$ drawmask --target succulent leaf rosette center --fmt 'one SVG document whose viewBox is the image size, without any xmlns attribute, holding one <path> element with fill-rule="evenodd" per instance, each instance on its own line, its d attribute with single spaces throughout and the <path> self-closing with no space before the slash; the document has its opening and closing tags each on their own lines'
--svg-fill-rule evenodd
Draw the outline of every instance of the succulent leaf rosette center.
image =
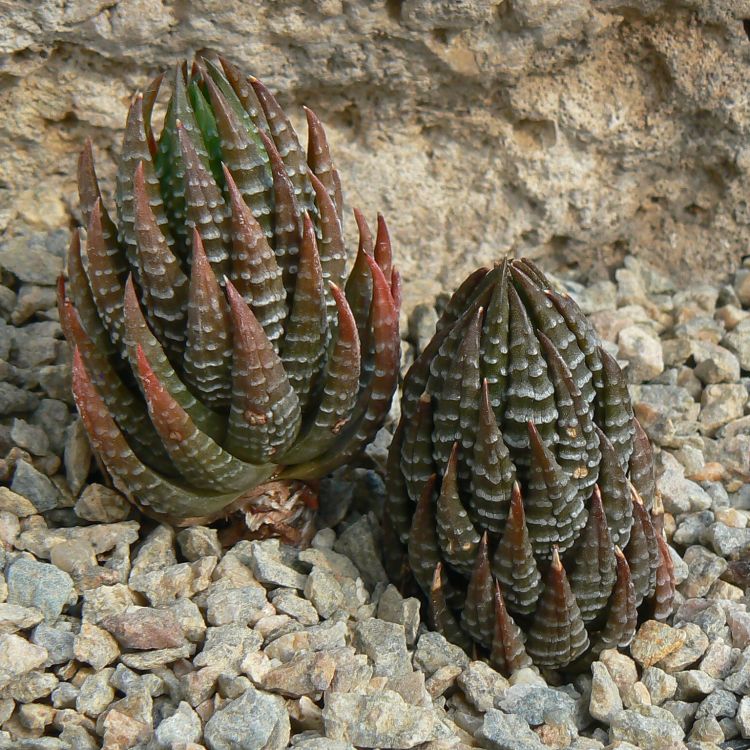
<svg viewBox="0 0 750 750">
<path fill-rule="evenodd" d="M 386 510 L 387 561 L 394 577 L 413 576 L 427 599 L 432 626 L 469 651 L 478 646 L 504 674 L 532 663 L 551 668 L 575 668 L 607 648 L 627 645 L 634 634 L 639 615 L 668 616 L 674 592 L 671 559 L 663 537 L 650 443 L 633 414 L 625 377 L 571 297 L 556 292 L 536 266 L 528 260 L 510 260 L 472 274 L 454 294 L 439 321 L 436 334 L 408 372 L 403 385 L 402 416 L 389 454 L 389 499 Z"/>
<path fill-rule="evenodd" d="M 162 77 L 132 98 L 117 173 L 114 216 L 104 206 L 89 142 L 79 160 L 80 205 L 86 231 L 73 233 L 68 260 L 68 280 L 59 286 L 60 321 L 74 352 L 73 384 L 75 399 L 91 442 L 105 470 L 132 501 L 156 517 L 178 523 L 211 520 L 236 507 L 251 508 L 266 486 L 274 489 L 264 500 L 271 527 L 306 524 L 306 507 L 278 490 L 286 482 L 315 480 L 353 457 L 370 441 L 386 416 L 395 387 L 399 357 L 399 277 L 392 263 L 388 231 L 381 216 L 374 239 L 363 216 L 355 211 L 360 243 L 352 268 L 347 272 L 348 253 L 343 231 L 341 186 L 320 120 L 307 109 L 308 143 L 306 152 L 282 109 L 267 87 L 225 61 L 200 60 L 177 67 L 162 129 L 155 134 L 151 120 Z"/>
</svg>

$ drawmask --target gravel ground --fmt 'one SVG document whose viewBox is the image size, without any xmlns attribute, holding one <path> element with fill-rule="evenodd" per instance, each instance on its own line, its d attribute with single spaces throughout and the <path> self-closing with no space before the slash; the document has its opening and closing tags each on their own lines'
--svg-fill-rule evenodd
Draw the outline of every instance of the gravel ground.
<svg viewBox="0 0 750 750">
<path fill-rule="evenodd" d="M 384 431 L 369 449 L 364 468 L 344 470 L 323 484 L 321 528 L 309 549 L 299 552 L 274 540 L 241 542 L 222 550 L 215 529 L 197 527 L 176 532 L 142 517 L 117 493 L 88 479 L 97 475 L 69 393 L 69 359 L 54 305 L 54 282 L 62 265 L 66 235 L 30 235 L 27 247 L 0 247 L 0 453 L 0 571 L 0 748 L 53 750 L 68 748 L 223 750 L 344 750 L 349 747 L 442 749 L 476 746 L 495 750 L 706 749 L 750 747 L 750 483 L 750 267 L 739 270 L 730 286 L 703 284 L 677 291 L 668 280 L 629 258 L 612 283 L 564 284 L 591 317 L 609 349 L 627 366 L 637 415 L 657 447 L 659 480 L 678 581 L 676 612 L 670 624 L 643 623 L 627 653 L 608 651 L 572 683 L 525 668 L 508 680 L 423 626 L 417 599 L 404 599 L 388 582 L 379 559 L 378 511 L 383 501 L 382 468 L 389 436 Z M 405 330 L 405 365 L 434 330 L 436 310 L 419 305 Z"/>
</svg>

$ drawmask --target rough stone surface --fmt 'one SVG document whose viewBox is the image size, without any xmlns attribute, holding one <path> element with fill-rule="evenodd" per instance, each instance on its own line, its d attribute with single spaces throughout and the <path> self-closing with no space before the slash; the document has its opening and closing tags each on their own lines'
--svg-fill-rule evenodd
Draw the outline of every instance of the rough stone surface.
<svg viewBox="0 0 750 750">
<path fill-rule="evenodd" d="M 623 709 L 623 704 L 617 687 L 604 664 L 595 661 L 592 665 L 592 677 L 591 694 L 589 706 L 589 711 L 592 717 L 608 725 L 614 715 Z"/>
<path fill-rule="evenodd" d="M 290 733 L 289 719 L 282 698 L 261 692 L 249 686 L 242 695 L 224 706 L 211 717 L 206 724 L 204 731 L 205 742 L 209 750 L 260 750 L 264 748 L 275 750 L 285 747 L 288 742 Z"/>
<path fill-rule="evenodd" d="M 450 737 L 449 729 L 440 722 L 435 710 L 408 705 L 395 691 L 383 690 L 375 694 L 358 694 L 328 693 L 322 715 L 327 736 L 336 740 L 346 740 L 356 747 L 406 749 L 422 743 Z"/>
<path fill-rule="evenodd" d="M 59 616 L 73 593 L 73 582 L 69 575 L 53 565 L 42 563 L 25 557 L 17 559 L 10 568 L 8 575 L 8 602 L 39 609 L 47 622 L 54 622 Z"/>
<path fill-rule="evenodd" d="M 631 645 L 631 653 L 634 659 L 645 668 L 653 665 L 681 647 L 687 638 L 685 633 L 664 623 L 660 623 L 654 620 L 650 620 L 643 624 L 639 629 Z"/>
<path fill-rule="evenodd" d="M 225 51 L 246 70 L 264 79 L 300 119 L 303 102 L 318 111 L 327 125 L 349 200 L 371 212 L 387 208 L 406 281 L 407 307 L 424 300 L 509 248 L 587 267 L 620 259 L 627 250 L 646 257 L 684 283 L 708 267 L 728 274 L 746 247 L 750 161 L 746 153 L 750 102 L 740 91 L 746 77 L 745 3 L 721 0 L 668 4 L 642 0 L 503 3 L 492 0 L 343 3 L 339 0 L 295 0 L 279 12 L 276 3 L 196 2 L 184 7 L 148 0 L 112 4 L 79 0 L 71 3 L 24 3 L 11 14 L 2 36 L 1 186 L 0 231 L 13 227 L 0 261 L 27 282 L 53 285 L 63 263 L 55 252 L 29 241 L 39 229 L 66 227 L 73 196 L 74 157 L 87 134 L 95 137 L 104 175 L 112 176 L 104 152 L 120 144 L 128 95 L 192 49 Z M 432 272 L 421 272 L 427 259 Z"/>
<path fill-rule="evenodd" d="M 623 710 L 613 717 L 610 727 L 609 737 L 612 742 L 619 740 L 629 742 L 639 747 L 657 750 L 670 750 L 684 738 L 684 732 L 667 710 L 653 706 L 644 706 L 637 710 Z"/>
</svg>

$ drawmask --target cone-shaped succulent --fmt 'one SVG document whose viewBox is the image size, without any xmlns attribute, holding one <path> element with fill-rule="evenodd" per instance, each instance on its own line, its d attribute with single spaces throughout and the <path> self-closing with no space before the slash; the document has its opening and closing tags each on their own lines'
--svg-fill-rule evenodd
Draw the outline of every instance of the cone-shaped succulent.
<svg viewBox="0 0 750 750">
<path fill-rule="evenodd" d="M 215 518 L 231 509 L 262 510 L 271 526 L 304 526 L 309 519 L 292 482 L 316 479 L 355 456 L 372 437 L 386 416 L 395 387 L 399 360 L 399 277 L 392 263 L 388 230 L 380 216 L 374 240 L 362 215 L 355 212 L 360 237 L 356 259 L 348 275 L 340 183 L 320 120 L 308 109 L 308 144 L 306 153 L 284 112 L 264 84 L 243 76 L 227 61 L 200 60 L 177 68 L 161 132 L 155 133 L 151 119 L 162 77 L 134 97 L 128 116 L 117 176 L 114 214 L 105 209 L 88 143 L 79 160 L 79 195 L 86 236 L 74 231 L 68 259 L 68 281 L 59 285 L 60 315 L 66 337 L 75 349 L 73 385 L 76 402 L 94 449 L 114 482 L 132 501 L 151 514 L 178 523 Z M 264 507 L 252 505 L 262 494 Z"/>
<path fill-rule="evenodd" d="M 465 649 L 473 643 L 505 674 L 531 662 L 550 668 L 576 668 L 606 648 L 626 645 L 633 636 L 639 614 L 664 618 L 669 614 L 674 590 L 671 560 L 661 533 L 650 443 L 633 415 L 624 377 L 573 300 L 553 290 L 533 262 L 513 259 L 471 275 L 449 301 L 432 340 L 408 372 L 403 385 L 402 417 L 392 444 L 388 465 L 389 499 L 386 510 L 386 560 L 395 578 L 409 571 L 426 597 L 432 625 Z"/>
</svg>

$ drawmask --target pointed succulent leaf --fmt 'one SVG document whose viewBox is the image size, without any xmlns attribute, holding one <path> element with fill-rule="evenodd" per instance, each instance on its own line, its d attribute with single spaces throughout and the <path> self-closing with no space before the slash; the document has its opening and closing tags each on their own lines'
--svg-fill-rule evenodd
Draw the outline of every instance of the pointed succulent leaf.
<svg viewBox="0 0 750 750">
<path fill-rule="evenodd" d="M 597 657 L 603 650 L 611 648 L 626 647 L 634 637 L 637 621 L 637 612 L 636 597 L 629 566 L 625 556 L 618 546 L 615 550 L 617 569 L 616 581 L 609 602 L 606 622 L 592 647 L 592 656 Z"/>
<path fill-rule="evenodd" d="M 302 211 L 312 211 L 314 205 L 311 185 L 307 177 L 308 171 L 306 160 L 306 155 L 288 118 L 269 89 L 260 80 L 250 76 L 249 81 L 255 92 L 268 124 L 268 131 L 284 164 L 285 171 L 293 185 L 296 199 Z"/>
<path fill-rule="evenodd" d="M 552 558 L 553 548 L 561 552 L 567 551 L 573 544 L 587 521 L 587 513 L 575 486 L 560 467 L 549 448 L 545 446 L 534 424 L 529 422 L 528 429 L 531 458 L 531 464 L 529 469 L 528 490 L 525 499 L 526 522 L 535 555 L 540 559 Z"/>
<path fill-rule="evenodd" d="M 408 559 L 415 579 L 425 594 L 429 595 L 432 585 L 435 568 L 441 563 L 436 525 L 435 501 L 436 497 L 435 488 L 437 478 L 433 474 L 425 484 L 413 513 L 408 543 Z"/>
<path fill-rule="evenodd" d="M 224 76 L 233 89 L 243 108 L 247 113 L 258 130 L 269 133 L 269 127 L 259 101 L 250 80 L 251 77 L 243 75 L 237 66 L 220 56 L 219 60 Z M 210 61 L 206 68 L 213 78 L 217 78 L 212 67 Z"/>
<path fill-rule="evenodd" d="M 343 214 L 343 201 L 338 173 L 333 165 L 327 140 L 322 124 L 316 115 L 309 108 L 304 108 L 307 117 L 308 127 L 308 143 L 307 154 L 308 164 L 311 170 L 324 186 L 331 197 L 340 218 Z"/>
<path fill-rule="evenodd" d="M 289 448 L 298 434 L 301 420 L 299 400 L 290 383 L 281 360 L 274 350 L 253 313 L 229 281 L 226 286 L 233 329 L 234 355 L 232 367 L 232 394 L 225 448 L 243 460 L 255 463 L 271 462 Z"/>
<path fill-rule="evenodd" d="M 93 147 L 90 139 L 86 139 L 85 144 L 78 161 L 78 180 L 79 202 L 85 226 L 89 225 L 92 210 L 97 202 L 99 203 L 101 232 L 104 243 L 110 253 L 117 245 L 117 228 L 105 208 L 95 169 Z"/>
<path fill-rule="evenodd" d="M 283 333 L 287 314 L 286 297 L 281 270 L 261 226 L 245 203 L 230 171 L 224 165 L 224 174 L 231 207 L 231 268 L 229 277 L 235 287 L 252 310 L 267 336 L 278 352 L 278 343 Z"/>
<path fill-rule="evenodd" d="M 196 153 L 206 170 L 210 170 L 210 160 L 187 90 L 186 72 L 182 64 L 175 67 L 173 92 L 168 105 L 163 128 L 158 142 L 157 153 L 154 159 L 156 173 L 159 181 L 170 226 L 179 245 L 186 246 L 189 241 L 189 230 L 186 222 L 187 212 L 185 189 L 185 166 L 178 134 L 178 121 L 187 134 Z"/>
<path fill-rule="evenodd" d="M 309 402 L 315 397 L 319 385 L 317 378 L 325 364 L 326 347 L 328 330 L 324 283 L 312 221 L 305 213 L 303 235 L 291 310 L 287 323 L 284 341 L 281 351 L 281 356 L 289 382 L 297 395 L 300 409 L 304 412 Z"/>
<path fill-rule="evenodd" d="M 517 467 L 527 468 L 530 462 L 528 422 L 533 423 L 543 442 L 548 443 L 554 439 L 554 429 L 557 418 L 554 396 L 554 388 L 549 378 L 547 367 L 527 313 L 515 288 L 511 284 L 508 289 L 510 314 L 508 348 L 508 375 L 505 404 L 502 414 L 503 420 L 501 427 L 505 442 L 509 447 Z"/>
<path fill-rule="evenodd" d="M 614 549 L 607 524 L 599 488 L 595 485 L 590 504 L 587 523 L 578 541 L 575 565 L 569 579 L 570 584 L 585 623 L 588 623 L 602 615 L 614 585 L 616 577 L 616 563 Z"/>
<path fill-rule="evenodd" d="M 96 380 L 96 387 L 102 393 L 100 399 L 111 418 L 115 418 L 140 456 L 148 456 L 159 470 L 169 473 L 171 468 L 167 455 L 149 419 L 143 402 L 138 399 L 121 380 L 106 356 L 87 335 L 75 310 L 69 300 L 63 299 L 60 311 L 61 325 L 67 339 L 75 346 L 83 367 L 92 373 Z"/>
<path fill-rule="evenodd" d="M 231 393 L 232 336 L 231 323 L 227 302 L 206 255 L 200 233 L 195 228 L 192 243 L 192 258 L 187 307 L 187 329 L 183 365 L 185 379 L 195 393 L 200 393 L 203 402 L 210 408 L 221 408 L 229 405 Z"/>
<path fill-rule="evenodd" d="M 316 209 L 317 231 L 319 236 L 318 245 L 324 281 L 329 289 L 332 283 L 339 287 L 343 287 L 346 280 L 346 268 L 347 252 L 341 223 L 332 200 L 322 184 L 314 174 L 310 173 L 309 178 L 314 191 Z M 327 299 L 329 320 L 334 320 L 335 306 L 332 296 L 328 295 Z"/>
<path fill-rule="evenodd" d="M 345 292 L 355 317 L 363 349 L 363 362 L 368 373 L 372 370 L 372 343 L 367 335 L 367 323 L 373 295 L 373 281 L 369 268 L 371 259 L 374 253 L 373 241 L 365 217 L 358 209 L 353 209 L 359 232 L 359 240 L 358 249 L 353 268 L 346 283 Z"/>
<path fill-rule="evenodd" d="M 502 416 L 507 398 L 507 392 L 509 357 L 509 329 L 510 313 L 508 293 L 508 284 L 506 283 L 507 267 L 503 266 L 501 272 L 503 279 L 494 285 L 484 321 L 481 345 L 482 372 L 487 381 L 491 404 L 496 414 Z"/>
<path fill-rule="evenodd" d="M 598 478 L 601 453 L 599 446 L 599 437 L 595 427 L 589 405 L 576 384 L 563 356 L 554 344 L 542 331 L 538 331 L 537 336 L 541 344 L 555 390 L 556 406 L 558 414 L 556 429 L 556 437 L 555 456 L 561 467 L 577 486 L 579 495 L 583 499 L 588 499 Z"/>
<path fill-rule="evenodd" d="M 467 650 L 471 649 L 471 639 L 454 616 L 447 603 L 445 593 L 446 583 L 442 563 L 438 563 L 435 567 L 429 597 L 428 620 L 431 628 L 445 636 L 449 640 Z"/>
<path fill-rule="evenodd" d="M 488 539 L 486 531 L 482 536 L 476 552 L 474 566 L 470 576 L 464 605 L 461 616 L 461 624 L 463 628 L 477 642 L 486 648 L 491 647 L 495 630 L 495 618 L 494 589 L 488 553 Z"/>
<path fill-rule="evenodd" d="M 222 441 L 225 431 L 224 420 L 195 397 L 180 379 L 168 359 L 163 348 L 149 328 L 140 306 L 131 275 L 126 282 L 124 300 L 125 341 L 131 366 L 137 377 L 138 365 L 137 351 L 139 347 L 143 350 L 155 374 L 179 404 L 190 416 L 199 429 L 217 441 Z"/>
<path fill-rule="evenodd" d="M 589 646 L 589 638 L 576 601 L 571 589 L 556 547 L 552 555 L 552 560 L 545 579 L 545 586 L 537 607 L 532 624 L 529 630 L 526 646 L 527 651 L 537 665 L 554 667 L 570 663 L 583 654 Z"/>
<path fill-rule="evenodd" d="M 141 163 L 136 170 L 134 178 L 135 213 L 135 236 L 141 289 L 149 320 L 170 353 L 177 354 L 184 350 L 188 279 L 182 271 L 179 261 L 172 252 L 167 241 L 157 223 L 148 201 L 144 167 Z"/>
<path fill-rule="evenodd" d="M 271 138 L 265 134 L 259 133 L 269 157 L 273 181 L 274 206 L 273 225 L 273 243 L 279 264 L 282 269 L 285 287 L 291 296 L 294 282 L 297 271 L 303 232 L 303 222 L 302 211 L 294 193 L 294 186 L 285 171 L 284 165 Z"/>
<path fill-rule="evenodd" d="M 375 260 L 381 268 L 386 279 L 391 278 L 393 267 L 392 251 L 389 231 L 384 216 L 379 213 L 377 217 L 377 231 L 373 253 Z"/>
<path fill-rule="evenodd" d="M 433 452 L 440 470 L 445 471 L 449 457 L 455 446 L 458 446 L 457 470 L 459 479 L 462 483 L 469 480 L 473 456 L 474 435 L 478 418 L 480 385 L 479 350 L 480 334 L 484 310 L 480 307 L 466 329 L 455 359 L 445 375 L 441 391 L 438 395 L 433 413 Z"/>
<path fill-rule="evenodd" d="M 642 502 L 635 496 L 632 504 L 633 514 L 633 521 L 627 546 L 624 550 L 629 567 L 634 588 L 637 607 L 654 592 L 656 584 L 656 573 L 661 559 L 655 532 L 650 516 L 643 506 Z"/>
<path fill-rule="evenodd" d="M 151 419 L 173 463 L 183 477 L 196 488 L 220 492 L 234 490 L 240 491 L 266 480 L 273 472 L 273 466 L 257 466 L 239 461 L 204 433 L 199 430 L 186 412 L 164 387 L 150 366 L 142 348 L 138 347 L 137 353 L 139 374 Z"/>
<path fill-rule="evenodd" d="M 304 434 L 281 459 L 288 463 L 300 463 L 311 459 L 331 446 L 339 434 L 349 422 L 356 403 L 360 376 L 360 349 L 355 320 L 342 291 L 333 285 L 332 292 L 338 308 L 338 325 L 336 331 L 336 338 L 323 377 L 322 393 L 317 410 L 311 420 L 310 425 Z"/>
<path fill-rule="evenodd" d="M 656 493 L 656 479 L 652 448 L 649 440 L 639 421 L 634 418 L 633 423 L 635 431 L 634 435 L 633 450 L 630 457 L 628 471 L 629 479 L 643 501 L 645 509 L 650 512 L 653 506 Z"/>
<path fill-rule="evenodd" d="M 499 583 L 495 581 L 494 601 L 495 613 L 495 622 L 490 659 L 491 664 L 502 674 L 509 677 L 518 670 L 531 666 L 532 662 L 525 649 L 523 636 L 520 629 L 507 610 Z"/>
<path fill-rule="evenodd" d="M 73 364 L 73 392 L 77 406 L 93 448 L 110 474 L 116 487 L 128 497 L 137 498 L 139 503 L 155 513 L 190 518 L 197 507 L 203 514 L 209 515 L 230 504 L 237 496 L 236 492 L 216 494 L 185 490 L 152 470 L 132 450 L 90 379 L 82 358 L 76 349 Z"/>
<path fill-rule="evenodd" d="M 58 285 L 58 306 L 62 311 L 62 304 L 66 298 L 66 292 L 69 292 L 69 296 L 77 313 L 77 316 L 83 330 L 91 340 L 95 348 L 104 356 L 111 356 L 114 352 L 114 347 L 102 322 L 89 284 L 82 260 L 81 249 L 81 237 L 79 229 L 72 233 L 68 251 L 68 261 L 67 265 L 68 279 L 67 286 L 62 276 Z M 60 315 L 62 323 L 63 315 L 61 311 Z"/>
<path fill-rule="evenodd" d="M 207 153 L 208 167 L 215 180 L 219 180 L 221 173 L 220 167 L 222 156 L 221 142 L 216 118 L 212 109 L 202 91 L 198 81 L 193 79 L 187 88 L 188 97 L 192 106 L 199 132 Z"/>
<path fill-rule="evenodd" d="M 159 188 L 159 180 L 152 161 L 144 119 L 142 94 L 138 94 L 134 99 L 129 110 L 116 184 L 116 199 L 118 219 L 118 242 L 124 248 L 128 261 L 136 276 L 136 281 L 140 283 L 138 256 L 137 215 L 136 179 L 137 173 L 141 172 L 138 188 L 141 194 L 141 202 L 148 205 L 155 225 L 160 232 L 167 245 L 171 246 L 173 241 L 167 218 L 166 207 Z"/>
<path fill-rule="evenodd" d="M 600 349 L 599 356 L 602 363 L 602 386 L 598 390 L 598 409 L 600 414 L 598 422 L 614 448 L 623 471 L 627 470 L 630 456 L 633 450 L 633 445 L 635 434 L 634 419 L 625 376 L 614 358 L 603 349 Z"/>
<path fill-rule="evenodd" d="M 579 392 L 590 403 L 593 397 L 592 374 L 586 363 L 584 354 L 579 347 L 575 334 L 568 326 L 567 322 L 552 302 L 547 293 L 549 287 L 541 286 L 524 272 L 531 270 L 528 266 L 523 269 L 514 264 L 510 270 L 516 288 L 524 301 L 524 306 L 529 312 L 529 316 L 535 328 L 543 333 L 559 353 L 567 368 Z"/>
<path fill-rule="evenodd" d="M 99 317 L 105 325 L 111 339 L 116 346 L 122 347 L 122 302 L 125 278 L 127 274 L 127 262 L 117 245 L 109 243 L 104 235 L 101 202 L 98 198 L 91 210 L 87 233 L 87 246 L 86 251 L 88 262 L 87 274 L 92 295 L 98 311 Z"/>
<path fill-rule="evenodd" d="M 592 405 L 596 400 L 599 392 L 603 385 L 600 339 L 593 326 L 570 296 L 566 294 L 561 294 L 552 289 L 548 289 L 546 293 L 565 320 L 569 328 L 575 336 L 579 348 L 584 355 L 587 366 L 592 376 L 593 391 L 585 395 Z"/>
<path fill-rule="evenodd" d="M 471 573 L 480 541 L 480 537 L 460 499 L 457 478 L 458 444 L 455 443 L 443 477 L 437 502 L 436 513 L 437 533 L 440 550 L 444 559 L 454 568 L 465 574 Z"/>
<path fill-rule="evenodd" d="M 510 610 L 521 615 L 527 615 L 533 612 L 542 589 L 541 576 L 534 555 L 526 523 L 524 509 L 520 488 L 516 482 L 513 489 L 510 510 L 503 534 L 493 556 L 492 563 L 493 574 L 500 583 L 505 593 L 505 601 Z"/>
<path fill-rule="evenodd" d="M 432 399 L 425 392 L 419 400 L 417 410 L 412 419 L 404 422 L 405 437 L 400 458 L 400 467 L 404 477 L 409 495 L 415 503 L 420 495 L 425 482 L 435 471 L 435 466 L 432 450 L 432 432 L 433 428 Z"/>
<path fill-rule="evenodd" d="M 494 534 L 502 533 L 509 511 L 511 497 L 516 478 L 515 469 L 508 450 L 504 443 L 490 403 L 488 382 L 485 378 L 482 387 L 476 438 L 473 448 L 473 458 L 471 470 L 471 496 L 467 508 L 477 524 Z"/>
<path fill-rule="evenodd" d="M 667 543 L 659 533 L 656 537 L 659 551 L 659 563 L 656 571 L 653 601 L 654 619 L 661 621 L 665 621 L 672 612 L 675 590 L 674 567 Z"/>
<path fill-rule="evenodd" d="M 179 119 L 176 124 L 177 134 L 184 166 L 186 216 L 185 221 L 189 231 L 185 246 L 191 249 L 195 230 L 200 236 L 206 255 L 216 274 L 222 277 L 229 272 L 229 254 L 227 248 L 229 233 L 227 210 L 222 194 L 210 170 L 206 168 L 203 161 L 194 147 L 193 142 Z"/>
<path fill-rule="evenodd" d="M 436 333 L 450 328 L 462 316 L 475 300 L 490 269 L 482 267 L 470 274 L 453 294 L 446 305 L 436 325 Z M 488 316 L 486 322 L 490 321 Z"/>
<path fill-rule="evenodd" d="M 384 514 L 384 524 L 389 525 L 394 534 L 397 538 L 400 546 L 408 543 L 409 533 L 414 505 L 409 495 L 404 476 L 400 470 L 400 447 L 403 441 L 404 424 L 400 422 L 393 437 L 391 450 L 388 455 L 386 470 L 386 487 L 387 493 Z"/>
<path fill-rule="evenodd" d="M 601 455 L 601 459 L 598 480 L 613 544 L 617 545 L 624 549 L 628 543 L 631 528 L 633 524 L 633 507 L 630 486 L 618 460 L 615 448 L 604 433 L 597 426 Z"/>
</svg>

